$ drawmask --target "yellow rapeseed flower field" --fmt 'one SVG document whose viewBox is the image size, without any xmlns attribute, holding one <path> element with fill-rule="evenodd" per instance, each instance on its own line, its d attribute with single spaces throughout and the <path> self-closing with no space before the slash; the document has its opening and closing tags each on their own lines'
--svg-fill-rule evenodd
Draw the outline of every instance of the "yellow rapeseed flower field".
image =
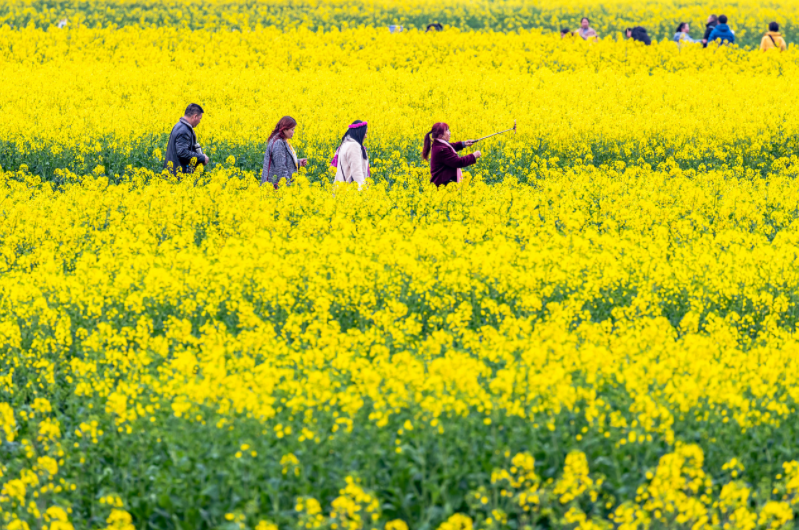
<svg viewBox="0 0 799 530">
<path fill-rule="evenodd" d="M 216 164 L 233 155 L 242 169 L 260 170 L 267 136 L 282 115 L 292 115 L 299 123 L 295 144 L 301 156 L 310 158 L 309 179 L 327 180 L 328 164 L 347 125 L 357 119 L 370 121 L 370 147 L 376 179 L 390 179 L 397 167 L 392 158 L 399 156 L 414 167 L 422 167 L 420 140 L 436 120 L 448 122 L 456 139 L 480 136 L 518 123 L 518 135 L 495 138 L 480 146 L 486 155 L 477 167 L 490 180 L 510 173 L 525 181 L 537 168 L 616 163 L 657 166 L 663 163 L 690 169 L 743 166 L 764 173 L 778 160 L 792 155 L 797 143 L 799 121 L 789 102 L 799 97 L 793 78 L 799 74 L 796 52 L 777 53 L 663 43 L 649 47 L 610 39 L 591 44 L 537 31 L 504 34 L 460 32 L 391 34 L 385 29 L 367 28 L 342 32 L 283 31 L 273 28 L 245 32 L 148 29 L 13 30 L 0 28 L 0 68 L 4 89 L 0 94 L 0 166 L 16 169 L 23 163 L 49 181 L 58 167 L 83 174 L 103 165 L 110 175 L 123 174 L 127 166 L 160 169 L 169 131 L 190 101 L 200 103 L 207 112 L 198 130 L 199 139 Z"/>
<path fill-rule="evenodd" d="M 65 22 L 68 26 L 109 27 L 133 26 L 162 28 L 167 27 L 216 30 L 223 29 L 246 30 L 267 27 L 283 29 L 340 30 L 367 26 L 385 28 L 390 25 L 423 30 L 431 23 L 440 23 L 446 27 L 468 30 L 516 31 L 521 29 L 540 28 L 553 33 L 565 27 L 577 29 L 581 17 L 588 16 L 601 37 L 622 35 L 624 28 L 639 25 L 646 27 L 656 40 L 671 39 L 679 22 L 689 22 L 694 38 L 699 37 L 710 14 L 727 14 L 740 44 L 750 47 L 757 46 L 769 22 L 778 21 L 791 42 L 798 36 L 795 29 L 799 16 L 799 2 L 795 0 L 741 0 L 731 3 L 715 4 L 692 0 L 518 0 L 441 0 L 434 2 L 423 0 L 273 0 L 267 2 L 246 2 L 238 0 L 176 0 L 168 3 L 157 0 L 6 0 L 0 6 L 0 26 L 6 24 L 13 28 L 32 26 L 46 28 Z"/>
<path fill-rule="evenodd" d="M 796 51 L 762 53 L 750 48 L 755 30 L 773 17 L 790 26 L 797 8 L 745 1 L 734 6 L 744 47 L 709 47 L 661 42 L 645 47 L 608 34 L 617 23 L 649 19 L 654 30 L 675 24 L 684 13 L 698 27 L 706 6 L 665 1 L 532 3 L 516 1 L 433 4 L 379 0 L 364 5 L 325 0 L 311 3 L 129 2 L 42 3 L 12 0 L 0 12 L 0 250 L 0 525 L 10 530 L 291 529 L 367 530 L 698 529 L 792 528 L 799 505 L 799 338 L 799 177 Z M 478 144 L 484 155 L 459 184 L 436 189 L 420 156 L 422 136 L 436 120 L 449 122 L 455 139 L 471 138 L 510 126 L 515 119 L 519 131 Z M 212 159 L 210 166 L 180 179 L 160 171 L 168 132 L 190 101 L 207 109 L 197 135 Z M 259 187 L 265 139 L 277 120 L 288 113 L 299 121 L 293 147 L 310 161 L 291 186 Z M 368 120 L 372 178 L 361 188 L 334 184 L 328 163 L 348 122 Z M 549 30 L 587 10 L 596 10 L 600 41 L 562 40 Z M 442 33 L 390 32 L 380 25 L 395 20 L 418 29 L 436 13 L 451 25 Z M 72 22 L 61 30 L 51 25 L 63 12 Z"/>
<path fill-rule="evenodd" d="M 223 168 L 180 182 L 141 170 L 115 186 L 104 176 L 69 177 L 61 190 L 25 171 L 3 173 L 2 276 L 2 376 L 4 457 L 1 504 L 6 520 L 47 521 L 46 509 L 63 506 L 76 528 L 125 513 L 159 527 L 209 525 L 263 525 L 370 528 L 398 519 L 412 527 L 438 523 L 456 511 L 482 528 L 504 528 L 509 520 L 530 525 L 643 524 L 717 526 L 744 516 L 767 526 L 792 520 L 799 470 L 794 458 L 796 403 L 796 310 L 799 193 L 792 168 L 764 178 L 727 171 L 580 170 L 549 174 L 532 186 L 509 178 L 492 186 L 473 176 L 459 186 L 436 191 L 415 169 L 361 191 L 311 183 L 305 178 L 276 192 L 259 187 L 252 174 Z"/>
</svg>

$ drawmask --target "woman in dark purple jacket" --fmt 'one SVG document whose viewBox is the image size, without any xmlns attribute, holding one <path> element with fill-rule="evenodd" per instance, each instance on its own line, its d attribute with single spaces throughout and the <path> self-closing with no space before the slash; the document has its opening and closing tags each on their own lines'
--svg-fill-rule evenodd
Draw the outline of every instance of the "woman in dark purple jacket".
<svg viewBox="0 0 799 530">
<path fill-rule="evenodd" d="M 426 160 L 430 159 L 431 173 L 431 182 L 438 186 L 444 185 L 458 181 L 461 173 L 461 168 L 473 165 L 481 155 L 481 151 L 476 151 L 472 154 L 460 158 L 456 152 L 475 143 L 473 140 L 453 143 L 449 143 L 450 137 L 450 130 L 446 123 L 439 122 L 434 125 L 431 131 L 425 135 L 422 157 Z"/>
</svg>

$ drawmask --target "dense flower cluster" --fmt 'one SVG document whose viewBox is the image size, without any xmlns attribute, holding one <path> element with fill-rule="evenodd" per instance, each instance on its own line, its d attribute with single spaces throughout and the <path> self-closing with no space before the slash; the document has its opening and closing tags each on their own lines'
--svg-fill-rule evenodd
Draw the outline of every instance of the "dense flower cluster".
<svg viewBox="0 0 799 530">
<path fill-rule="evenodd" d="M 4 525 L 10 528 L 171 527 L 178 521 L 191 528 L 414 528 L 609 527 L 779 527 L 792 521 L 799 498 L 799 467 L 794 452 L 797 418 L 797 307 L 799 238 L 795 159 L 764 178 L 735 170 L 715 171 L 590 168 L 549 173 L 531 185 L 511 177 L 492 186 L 470 173 L 462 184 L 437 191 L 419 169 L 397 174 L 394 184 L 372 183 L 361 191 L 298 179 L 296 187 L 259 188 L 255 175 L 230 166 L 180 181 L 144 170 L 131 171 L 116 185 L 103 175 L 76 176 L 60 169 L 60 189 L 25 170 L 0 174 L 3 216 L 0 225 L 0 433 L 3 453 L 0 500 Z"/>
<path fill-rule="evenodd" d="M 124 26 L 211 29 L 227 28 L 244 30 L 272 26 L 284 29 L 307 28 L 313 30 L 347 29 L 364 26 L 381 27 L 400 24 L 405 28 L 425 29 L 428 24 L 438 22 L 449 28 L 503 31 L 537 28 L 555 32 L 563 27 L 576 28 L 582 16 L 589 16 L 601 37 L 620 35 L 627 26 L 644 25 L 657 40 L 672 39 L 678 22 L 689 22 L 696 37 L 712 12 L 729 16 L 739 42 L 745 46 L 757 45 L 769 22 L 777 21 L 786 28 L 789 41 L 793 42 L 798 35 L 794 31 L 799 15 L 799 3 L 795 0 L 745 0 L 727 4 L 715 5 L 697 0 L 680 1 L 676 0 L 517 0 L 442 0 L 433 3 L 425 0 L 272 0 L 266 2 L 246 2 L 242 0 L 179 0 L 169 3 L 157 0 L 5 0 L 0 6 L 0 25 L 7 24 L 13 27 L 35 26 L 46 28 L 66 19 L 67 27 L 81 25 L 96 27 Z"/>
<path fill-rule="evenodd" d="M 745 529 L 790 527 L 799 509 L 799 413 L 799 191 L 797 55 L 792 46 L 784 53 L 660 42 L 648 47 L 620 39 L 620 29 L 637 22 L 668 38 L 678 20 L 700 29 L 707 6 L 670 0 L 454 1 L 391 0 L 237 1 L 9 0 L 0 6 L 0 524 L 10 530 L 323 529 L 328 530 Z M 478 144 L 484 155 L 459 184 L 436 190 L 419 152 L 422 136 L 435 121 L 448 121 L 457 140 L 509 127 L 515 119 L 519 131 Z M 197 135 L 213 163 L 182 179 L 160 171 L 167 133 L 190 101 L 207 109 Z M 265 137 L 283 114 L 298 118 L 294 148 L 309 161 L 289 188 L 258 186 Z M 367 119 L 372 177 L 361 189 L 332 183 L 329 161 L 348 122 Z M 742 1 L 726 11 L 745 46 L 754 43 L 767 21 L 778 20 L 791 32 L 799 4 Z M 602 40 L 560 39 L 553 31 L 589 13 Z M 419 32 L 432 17 L 450 26 L 442 33 Z M 389 22 L 417 29 L 389 34 Z"/>
<path fill-rule="evenodd" d="M 449 123 L 455 139 L 475 138 L 518 123 L 518 134 L 493 137 L 479 146 L 485 155 L 476 167 L 489 182 L 509 174 L 525 181 L 553 168 L 616 163 L 687 168 L 743 167 L 765 174 L 777 160 L 792 155 L 799 139 L 799 119 L 786 102 L 799 98 L 797 55 L 792 50 L 782 54 L 726 48 L 703 50 L 700 45 L 678 47 L 673 41 L 650 46 L 607 39 L 591 44 L 533 31 L 514 33 L 390 33 L 372 28 L 316 33 L 305 30 L 287 31 L 271 28 L 243 32 L 172 29 L 76 29 L 66 31 L 0 28 L 0 110 L 0 166 L 16 170 L 22 163 L 47 180 L 58 180 L 53 171 L 61 167 L 85 175 L 101 165 L 109 175 L 122 174 L 127 166 L 160 169 L 169 132 L 189 102 L 198 102 L 207 111 L 197 133 L 214 166 L 234 155 L 237 166 L 251 171 L 261 168 L 266 137 L 282 115 L 292 115 L 299 123 L 294 147 L 309 160 L 308 177 L 313 181 L 329 181 L 328 164 L 347 125 L 357 119 L 369 121 L 368 141 L 375 179 L 390 179 L 407 166 L 424 167 L 420 154 L 422 137 L 437 120 Z"/>
</svg>

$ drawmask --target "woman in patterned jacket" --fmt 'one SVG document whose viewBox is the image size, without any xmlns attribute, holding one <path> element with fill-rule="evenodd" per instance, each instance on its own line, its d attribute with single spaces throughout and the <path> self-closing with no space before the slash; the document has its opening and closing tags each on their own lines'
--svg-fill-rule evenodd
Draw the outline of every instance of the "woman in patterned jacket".
<svg viewBox="0 0 799 530">
<path fill-rule="evenodd" d="M 289 141 L 293 137 L 297 123 L 291 116 L 284 116 L 278 123 L 268 138 L 263 167 L 261 183 L 270 182 L 277 190 L 280 179 L 285 179 L 288 186 L 292 183 L 292 175 L 297 172 L 299 168 L 307 165 L 307 159 L 299 159 Z"/>
</svg>

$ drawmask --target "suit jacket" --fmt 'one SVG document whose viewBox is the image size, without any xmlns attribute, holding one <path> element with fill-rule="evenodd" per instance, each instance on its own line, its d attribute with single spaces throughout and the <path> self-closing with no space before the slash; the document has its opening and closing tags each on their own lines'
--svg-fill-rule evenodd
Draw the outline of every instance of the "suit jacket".
<svg viewBox="0 0 799 530">
<path fill-rule="evenodd" d="M 476 157 L 472 154 L 460 158 L 455 152 L 462 150 L 465 146 L 464 142 L 459 142 L 447 144 L 434 139 L 431 148 L 430 162 L 431 168 L 431 182 L 438 186 L 445 185 L 451 182 L 457 182 L 457 170 L 471 165 L 476 163 Z"/>
<path fill-rule="evenodd" d="M 196 135 L 193 128 L 181 118 L 178 123 L 174 126 L 171 132 L 167 147 L 164 168 L 169 169 L 173 174 L 179 170 L 185 173 L 192 173 L 197 164 L 204 162 L 204 156 L 198 151 Z M 196 164 L 192 166 L 191 162 L 192 158 L 196 158 Z M 169 164 L 171 162 L 171 170 Z"/>
</svg>

